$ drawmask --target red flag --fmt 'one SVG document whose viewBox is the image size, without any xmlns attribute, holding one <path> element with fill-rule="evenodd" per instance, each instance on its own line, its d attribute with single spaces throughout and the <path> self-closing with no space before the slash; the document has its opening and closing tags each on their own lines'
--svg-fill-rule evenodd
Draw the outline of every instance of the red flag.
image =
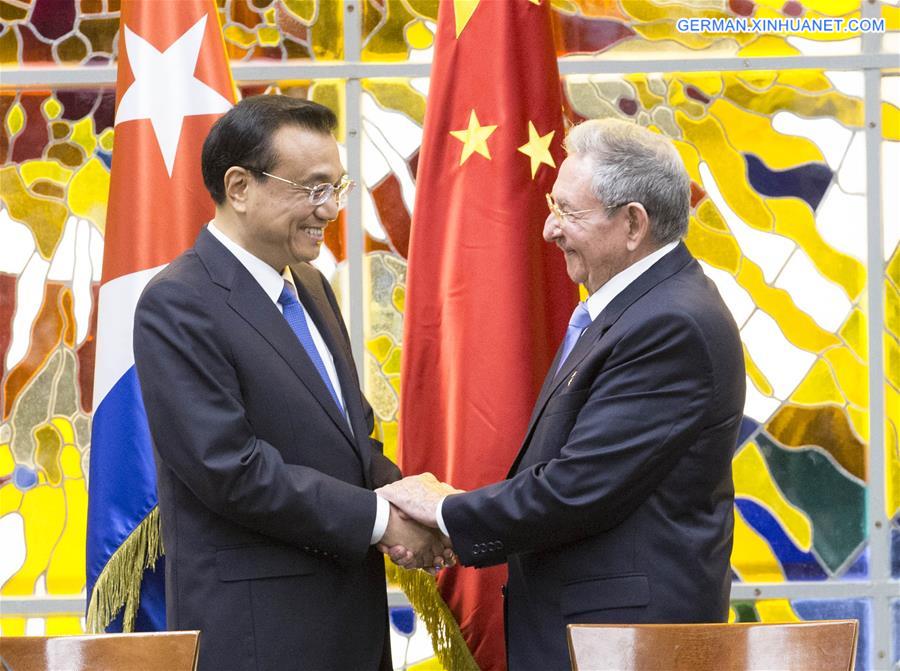
<svg viewBox="0 0 900 671">
<path fill-rule="evenodd" d="M 163 265 L 192 245 L 201 227 L 212 218 L 215 209 L 202 181 L 200 161 L 201 146 L 212 124 L 236 100 L 214 0 L 182 0 L 177 3 L 160 3 L 156 0 L 125 0 L 122 5 L 116 99 L 115 147 L 109 199 L 109 224 L 106 230 L 103 283 L 129 272 Z"/>
<path fill-rule="evenodd" d="M 232 106 L 235 96 L 214 0 L 182 0 L 176 3 L 153 0 L 124 0 L 121 10 L 114 147 L 98 317 L 97 355 L 95 368 L 87 545 L 88 630 L 152 630 L 165 628 L 163 571 L 157 562 L 162 550 L 158 529 L 156 483 L 150 438 L 134 366 L 132 330 L 135 307 L 142 290 L 156 272 L 193 243 L 200 229 L 214 214 L 214 205 L 203 184 L 200 166 L 201 145 L 214 121 Z"/>
<path fill-rule="evenodd" d="M 411 233 L 403 349 L 400 463 L 405 474 L 431 471 L 440 479 L 466 491 L 504 478 L 520 445 L 535 400 L 578 296 L 558 250 L 542 241 L 542 226 L 548 214 L 545 196 L 551 189 L 562 154 L 563 126 L 559 78 L 552 37 L 549 1 L 482 2 L 441 3 L 417 181 L 417 191 Z M 482 670 L 505 669 L 501 587 L 506 579 L 505 566 L 479 570 L 458 568 L 442 572 L 438 586 Z"/>
</svg>

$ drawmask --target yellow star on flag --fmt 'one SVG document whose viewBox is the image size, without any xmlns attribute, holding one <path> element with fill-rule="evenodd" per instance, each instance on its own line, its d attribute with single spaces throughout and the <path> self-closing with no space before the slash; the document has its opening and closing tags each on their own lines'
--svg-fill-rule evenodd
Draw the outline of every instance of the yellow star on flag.
<svg viewBox="0 0 900 671">
<path fill-rule="evenodd" d="M 529 141 L 517 149 L 531 158 L 531 172 L 532 180 L 535 176 L 537 171 L 541 164 L 546 164 L 554 168 L 556 167 L 554 160 L 549 150 L 549 148 L 554 136 L 555 130 L 543 136 L 539 135 L 533 123 L 529 120 Z"/>
<path fill-rule="evenodd" d="M 496 130 L 497 125 L 481 126 L 473 108 L 470 115 L 468 128 L 462 130 L 450 131 L 451 135 L 463 143 L 463 147 L 459 165 L 463 165 L 468 158 L 474 153 L 478 153 L 489 160 L 491 159 L 490 153 L 487 144 L 487 139 Z"/>
<path fill-rule="evenodd" d="M 480 0 L 453 0 L 453 6 L 455 22 L 456 36 L 458 40 L 463 31 L 480 3 Z"/>
</svg>

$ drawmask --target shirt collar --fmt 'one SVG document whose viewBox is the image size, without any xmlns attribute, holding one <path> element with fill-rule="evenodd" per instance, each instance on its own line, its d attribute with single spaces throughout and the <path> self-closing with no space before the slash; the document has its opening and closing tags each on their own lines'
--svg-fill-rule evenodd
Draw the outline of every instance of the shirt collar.
<svg viewBox="0 0 900 671">
<path fill-rule="evenodd" d="M 664 256 L 676 248 L 678 244 L 677 240 L 664 246 L 629 266 L 611 278 L 588 298 L 586 302 L 591 319 L 595 320 L 602 311 L 612 300 L 629 286 L 635 280 Z"/>
<path fill-rule="evenodd" d="M 266 263 L 239 245 L 229 237 L 211 221 L 207 227 L 210 233 L 230 251 L 258 283 L 270 299 L 276 304 L 284 288 L 284 280 L 289 279 L 293 284 L 293 278 L 286 267 L 283 275 Z"/>
</svg>

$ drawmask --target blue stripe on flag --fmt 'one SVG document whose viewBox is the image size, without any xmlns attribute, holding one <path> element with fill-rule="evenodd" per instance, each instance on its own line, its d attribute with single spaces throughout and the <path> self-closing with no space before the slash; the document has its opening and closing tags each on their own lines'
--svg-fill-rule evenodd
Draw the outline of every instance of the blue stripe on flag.
<svg viewBox="0 0 900 671">
<path fill-rule="evenodd" d="M 135 368 L 132 364 L 95 409 L 92 427 L 87 538 L 87 592 L 89 601 L 96 580 L 111 556 L 157 504 L 156 473 L 148 424 Z M 147 570 L 142 588 L 136 631 L 165 630 L 165 607 L 162 582 L 162 565 L 158 563 L 155 575 Z M 121 631 L 121 616 L 109 626 L 108 631 Z M 155 595 L 144 598 L 147 589 L 155 589 Z"/>
</svg>

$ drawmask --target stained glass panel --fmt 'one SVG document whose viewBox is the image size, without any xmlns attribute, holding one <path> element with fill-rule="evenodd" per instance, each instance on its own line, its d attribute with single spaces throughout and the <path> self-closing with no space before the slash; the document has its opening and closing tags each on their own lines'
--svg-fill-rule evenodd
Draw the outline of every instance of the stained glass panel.
<svg viewBox="0 0 900 671">
<path fill-rule="evenodd" d="M 700 2 L 661 0 L 544 0 L 550 2 L 554 13 L 554 36 L 560 56 L 594 55 L 606 58 L 694 58 L 736 56 L 855 55 L 861 51 L 860 26 L 852 22 L 862 20 L 860 0 L 825 2 L 818 0 L 715 0 Z M 430 59 L 439 4 L 438 0 L 366 0 L 363 4 L 363 60 L 387 62 Z M 876 21 L 868 27 L 886 33 L 885 53 L 890 53 L 900 30 L 900 9 L 886 2 L 881 4 L 880 15 L 871 18 L 883 21 L 883 28 Z M 479 3 L 494 0 L 474 0 L 474 2 L 445 3 L 444 11 L 453 12 L 457 23 L 466 21 L 477 9 Z"/>
<path fill-rule="evenodd" d="M 442 671 L 444 667 L 440 664 L 434 655 L 430 638 L 423 623 L 417 616 L 412 607 L 407 605 L 399 605 L 389 607 L 389 615 L 393 668 L 398 670 L 421 671 Z"/>
<path fill-rule="evenodd" d="M 5 596 L 78 595 L 84 591 L 87 475 L 97 296 L 101 269 L 112 144 L 113 97 L 109 89 L 3 93 L 2 104 L 4 127 L 0 176 L 0 236 L 5 241 L 0 251 L 0 319 L 3 401 L 0 437 L 0 509 L 4 549 L 0 593 Z M 82 630 L 79 617 L 47 617 L 47 633 L 70 633 Z M 27 629 L 24 618 L 2 618 L 3 634 L 22 633 Z M 44 619 L 34 621 L 31 627 L 44 630 Z"/>
<path fill-rule="evenodd" d="M 0 31 L 0 64 L 17 64 L 101 65 L 113 62 L 116 56 L 120 13 L 120 0 L 5 0 L 0 6 L 3 22 Z M 263 59 L 280 61 L 296 59 L 309 60 L 337 60 L 343 58 L 343 4 L 337 0 L 216 0 L 229 56 L 233 60 Z"/>
<path fill-rule="evenodd" d="M 393 457 L 396 453 L 397 419 L 399 400 L 400 349 L 406 280 L 406 256 L 408 251 L 410 220 L 415 194 L 415 174 L 422 134 L 427 80 L 398 79 L 363 79 L 362 114 L 362 148 L 363 224 L 366 242 L 365 273 L 366 282 L 365 331 L 366 347 L 365 380 L 366 392 L 375 410 L 381 436 L 385 443 L 385 452 Z"/>
</svg>

